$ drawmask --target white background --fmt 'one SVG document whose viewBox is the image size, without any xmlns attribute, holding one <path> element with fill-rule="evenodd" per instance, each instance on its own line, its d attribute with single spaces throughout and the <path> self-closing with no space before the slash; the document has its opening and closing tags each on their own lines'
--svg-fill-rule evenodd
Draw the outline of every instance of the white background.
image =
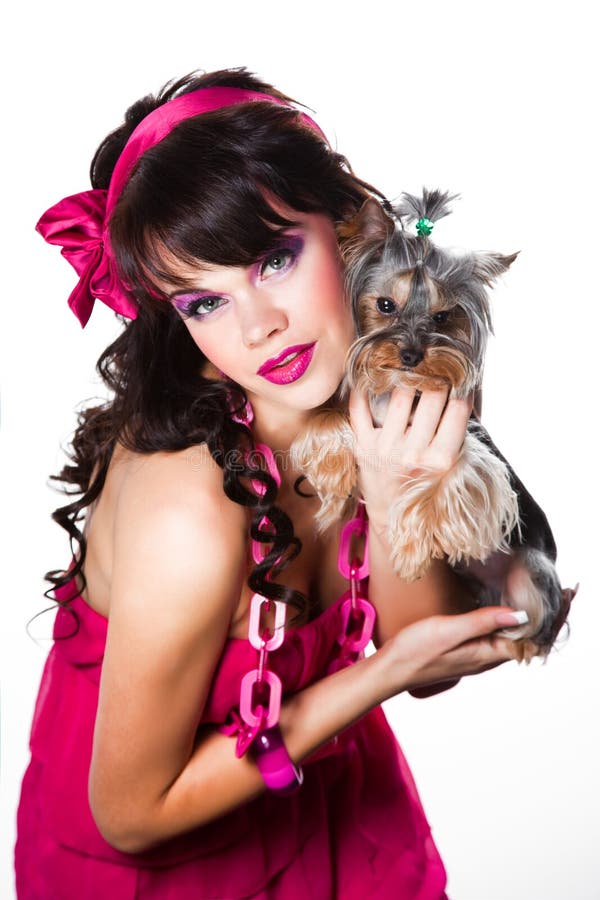
<svg viewBox="0 0 600 900">
<path fill-rule="evenodd" d="M 522 253 L 494 294 L 496 336 L 488 354 L 483 421 L 546 512 L 555 528 L 563 584 L 582 583 L 571 617 L 572 637 L 544 666 L 510 664 L 465 682 L 449 693 L 422 702 L 403 695 L 386 708 L 411 765 L 449 875 L 451 900 L 588 900 L 600 897 L 597 640 L 600 620 L 596 566 L 597 455 L 595 431 L 598 299 L 597 276 L 597 98 L 592 61 L 596 53 L 590 3 L 481 2 L 367 3 L 172 3 L 58 2 L 12 7 L 4 27 L 2 214 L 2 508 L 4 516 L 2 576 L 2 846 L 0 896 L 13 897 L 11 863 L 17 790 L 27 759 L 27 733 L 53 615 L 45 614 L 32 625 L 37 643 L 25 634 L 25 623 L 44 607 L 42 573 L 69 561 L 66 536 L 48 517 L 60 499 L 47 486 L 47 476 L 61 467 L 60 445 L 73 433 L 75 405 L 99 393 L 93 363 L 117 329 L 110 313 L 98 304 L 84 333 L 65 303 L 76 277 L 70 267 L 32 231 L 39 214 L 62 197 L 88 188 L 87 167 L 97 145 L 134 99 L 189 71 L 244 65 L 314 109 L 324 130 L 361 175 L 392 197 L 427 184 L 462 193 L 454 215 L 436 228 L 437 241 L 471 248 Z"/>
</svg>

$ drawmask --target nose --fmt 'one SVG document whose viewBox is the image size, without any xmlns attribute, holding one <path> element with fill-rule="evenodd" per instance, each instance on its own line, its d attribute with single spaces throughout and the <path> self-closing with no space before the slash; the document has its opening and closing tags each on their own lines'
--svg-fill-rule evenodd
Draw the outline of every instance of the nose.
<svg viewBox="0 0 600 900">
<path fill-rule="evenodd" d="M 420 363 L 424 357 L 424 353 L 418 349 L 401 349 L 400 356 L 401 360 L 404 365 L 411 368 L 414 367 Z"/>
<path fill-rule="evenodd" d="M 249 298 L 241 313 L 241 329 L 244 345 L 249 348 L 260 346 L 272 336 L 285 330 L 289 324 L 286 312 L 268 297 L 255 295 Z"/>
</svg>

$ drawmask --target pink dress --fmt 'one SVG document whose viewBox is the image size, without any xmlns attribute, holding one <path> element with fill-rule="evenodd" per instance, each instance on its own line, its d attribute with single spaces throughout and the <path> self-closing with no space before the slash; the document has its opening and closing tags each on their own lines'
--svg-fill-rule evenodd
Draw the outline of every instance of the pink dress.
<svg viewBox="0 0 600 900">
<path fill-rule="evenodd" d="M 228 815 L 144 853 L 128 854 L 116 850 L 100 836 L 87 801 L 87 784 L 100 676 L 108 622 L 77 595 L 70 604 L 81 620 L 76 635 L 55 642 L 45 665 L 35 709 L 30 742 L 31 760 L 22 782 L 15 859 L 18 900 L 242 900 L 367 900 L 442 900 L 446 876 L 408 766 L 380 707 L 321 749 L 304 767 L 305 782 L 298 792 L 286 798 L 266 793 Z M 282 680 L 284 692 L 295 692 L 324 676 L 339 654 L 340 604 L 339 600 L 311 622 L 287 632 L 283 646 L 269 656 L 269 664 Z M 246 640 L 228 639 L 217 667 L 202 721 L 222 726 L 233 720 L 238 703 L 241 677 L 256 664 L 256 652 Z M 55 618 L 54 637 L 73 634 L 74 616 L 60 607 Z M 69 597 L 69 587 L 56 592 L 61 599 Z"/>
</svg>

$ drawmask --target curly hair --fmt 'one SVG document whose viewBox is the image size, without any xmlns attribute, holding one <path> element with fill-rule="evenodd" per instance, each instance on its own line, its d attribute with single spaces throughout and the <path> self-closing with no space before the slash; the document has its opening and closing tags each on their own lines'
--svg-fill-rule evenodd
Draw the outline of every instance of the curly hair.
<svg viewBox="0 0 600 900">
<path fill-rule="evenodd" d="M 303 123 L 295 109 L 266 101 L 229 107 L 184 120 L 139 159 L 109 221 L 111 245 L 120 274 L 132 288 L 140 307 L 136 320 L 124 322 L 123 332 L 101 355 L 96 368 L 111 392 L 111 400 L 80 412 L 67 464 L 54 479 L 78 499 L 55 510 L 52 518 L 68 532 L 73 560 L 70 570 L 52 570 L 44 576 L 52 584 L 47 596 L 79 575 L 85 587 L 86 538 L 79 526 L 86 508 L 100 496 L 116 442 L 137 453 L 180 450 L 204 442 L 223 471 L 223 491 L 232 500 L 252 510 L 251 536 L 272 548 L 248 576 L 251 590 L 293 605 L 302 616 L 311 611 L 305 595 L 273 580 L 300 552 L 301 544 L 286 513 L 276 505 L 277 486 L 271 475 L 252 462 L 255 447 L 249 427 L 231 417 L 244 409 L 247 400 L 243 389 L 231 381 L 216 381 L 202 375 L 205 360 L 175 309 L 163 299 L 156 282 L 179 286 L 176 273 L 167 271 L 156 247 L 167 249 L 167 259 L 245 267 L 273 248 L 276 229 L 292 223 L 272 209 L 268 197 L 275 197 L 292 211 L 326 213 L 336 225 L 353 215 L 371 193 L 382 194 L 354 175 L 346 159 L 329 147 L 320 135 Z M 226 86 L 262 92 L 289 99 L 242 68 L 199 75 L 194 73 L 164 87 L 157 95 L 144 97 L 127 110 L 124 123 L 105 138 L 94 155 L 90 175 L 93 188 L 107 188 L 117 160 L 134 128 L 154 109 L 177 96 L 203 87 Z M 242 481 L 251 477 L 266 487 L 262 497 L 248 490 Z M 259 526 L 265 516 L 271 522 L 268 531 Z"/>
</svg>

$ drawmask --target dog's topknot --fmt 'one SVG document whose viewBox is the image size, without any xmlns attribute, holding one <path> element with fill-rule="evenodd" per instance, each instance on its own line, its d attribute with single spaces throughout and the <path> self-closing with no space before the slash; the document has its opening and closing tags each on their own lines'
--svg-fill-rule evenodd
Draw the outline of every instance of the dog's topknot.
<svg viewBox="0 0 600 900">
<path fill-rule="evenodd" d="M 394 214 L 404 228 L 415 220 L 427 219 L 434 223 L 451 213 L 451 202 L 458 198 L 459 194 L 452 194 L 435 189 L 430 191 L 423 187 L 422 195 L 418 196 L 403 192 L 399 203 L 393 206 Z"/>
</svg>

